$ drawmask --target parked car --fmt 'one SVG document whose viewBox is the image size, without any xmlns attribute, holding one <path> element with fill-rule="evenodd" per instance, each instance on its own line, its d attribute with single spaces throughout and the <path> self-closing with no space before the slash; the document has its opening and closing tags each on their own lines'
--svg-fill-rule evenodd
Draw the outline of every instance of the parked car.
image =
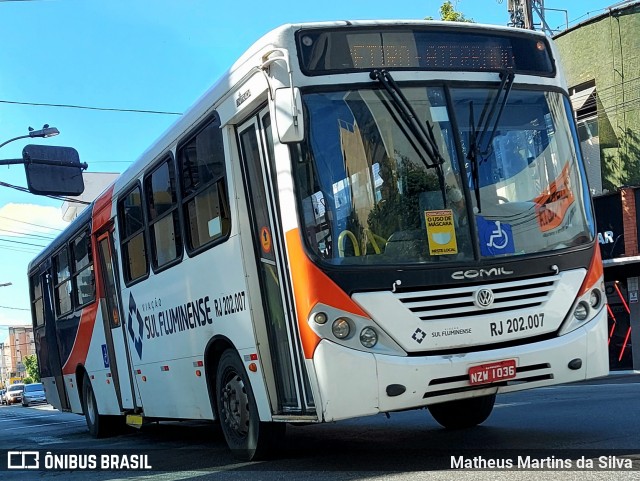
<svg viewBox="0 0 640 481">
<path fill-rule="evenodd" d="M 2 405 L 6 404 L 5 396 L 6 392 L 6 389 L 2 389 L 1 391 L 0 389 L 0 404 Z"/>
<path fill-rule="evenodd" d="M 7 404 L 17 403 L 22 401 L 22 395 L 25 385 L 21 383 L 15 384 L 10 384 L 5 395 Z"/>
<path fill-rule="evenodd" d="M 26 407 L 33 403 L 47 403 L 45 391 L 42 383 L 34 383 L 30 384 L 26 384 L 23 391 L 22 398 L 22 406 Z"/>
</svg>

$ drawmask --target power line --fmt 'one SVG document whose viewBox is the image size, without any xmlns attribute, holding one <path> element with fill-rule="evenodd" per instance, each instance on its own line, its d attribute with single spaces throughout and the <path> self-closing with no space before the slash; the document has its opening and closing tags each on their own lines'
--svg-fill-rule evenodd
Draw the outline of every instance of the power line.
<svg viewBox="0 0 640 481">
<path fill-rule="evenodd" d="M 0 227 L 0 232 L 6 232 L 10 233 L 17 234 L 22 237 L 22 236 L 27 237 L 35 237 L 48 240 L 52 240 L 56 237 L 54 236 L 50 236 L 37 234 L 33 234 L 26 232 L 19 232 L 11 230 L 5 229 L 1 229 Z"/>
<path fill-rule="evenodd" d="M 46 197 L 53 199 L 82 204 L 86 205 L 90 205 L 92 202 L 88 202 L 63 196 L 55 195 L 43 195 Z M 6 183 L 4 182 L 0 182 L 0 186 L 11 188 L 17 190 L 21 192 L 30 193 L 29 189 L 24 187 Z"/>
<path fill-rule="evenodd" d="M 68 108 L 88 110 L 105 111 L 120 112 L 153 114 L 166 115 L 175 115 L 179 116 L 184 115 L 180 112 L 162 111 L 135 109 L 108 108 L 67 104 L 35 103 L 37 102 L 25 102 L 5 100 L 0 100 L 0 103 L 9 104 L 32 106 L 54 107 L 63 108 Z"/>
<path fill-rule="evenodd" d="M 34 255 L 35 254 L 37 254 L 42 251 L 39 249 L 21 248 L 17 248 L 13 247 L 3 246 L 3 250 L 8 251 L 20 252 L 22 253 Z"/>
<path fill-rule="evenodd" d="M 4 309 L 17 310 L 26 311 L 30 311 L 30 309 L 28 308 L 22 308 L 12 307 L 4 306 L 0 306 L 0 308 Z"/>
<path fill-rule="evenodd" d="M 5 242 L 21 244 L 39 247 L 43 248 L 46 247 L 45 245 L 41 245 L 24 242 L 17 241 L 13 240 L 10 240 L 0 239 L 0 242 Z"/>
<path fill-rule="evenodd" d="M 55 230 L 61 232 L 65 229 L 60 229 L 58 228 L 45 226 L 38 224 L 31 223 L 24 221 L 22 221 L 4 216 L 0 216 L 0 218 L 5 219 L 16 222 L 34 226 L 46 229 Z"/>
</svg>

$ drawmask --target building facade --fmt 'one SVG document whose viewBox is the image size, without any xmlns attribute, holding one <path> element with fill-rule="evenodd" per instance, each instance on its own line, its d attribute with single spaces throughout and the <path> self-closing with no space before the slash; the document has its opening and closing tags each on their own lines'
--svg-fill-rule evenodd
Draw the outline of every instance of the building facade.
<svg viewBox="0 0 640 481">
<path fill-rule="evenodd" d="M 623 186 L 640 185 L 640 2 L 631 2 L 619 7 L 611 7 L 607 12 L 564 31 L 554 37 L 566 75 L 572 102 L 576 114 L 584 157 L 587 162 L 589 179 L 593 194 L 612 192 Z"/>
<path fill-rule="evenodd" d="M 35 354 L 35 346 L 33 334 L 33 328 L 30 326 L 13 326 L 9 328 L 9 334 L 5 342 L 0 344 L 0 384 L 5 386 L 18 378 L 23 379 L 28 376 L 24 364 L 24 357 Z"/>
<path fill-rule="evenodd" d="M 640 2 L 630 2 L 609 7 L 604 14 L 592 18 L 554 36 L 564 68 L 577 121 L 582 151 L 594 200 L 599 240 L 605 268 L 605 280 L 609 305 L 609 345 L 611 370 L 640 370 L 640 305 L 639 301 L 640 257 L 638 250 L 640 202 Z"/>
</svg>

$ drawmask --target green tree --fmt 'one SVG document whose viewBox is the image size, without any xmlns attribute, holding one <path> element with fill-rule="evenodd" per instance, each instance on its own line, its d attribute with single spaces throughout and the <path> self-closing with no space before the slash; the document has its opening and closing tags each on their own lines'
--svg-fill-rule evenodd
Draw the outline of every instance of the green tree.
<svg viewBox="0 0 640 481">
<path fill-rule="evenodd" d="M 32 354 L 24 357 L 23 360 L 24 365 L 29 377 L 35 382 L 40 382 L 40 376 L 38 364 L 36 355 Z"/>
<path fill-rule="evenodd" d="M 466 22 L 470 23 L 474 23 L 473 19 L 466 18 L 464 14 L 460 12 L 456 11 L 454 6 L 450 0 L 447 0 L 441 5 L 440 10 L 440 20 L 447 21 Z M 433 17 L 426 17 L 425 20 L 433 20 Z"/>
</svg>

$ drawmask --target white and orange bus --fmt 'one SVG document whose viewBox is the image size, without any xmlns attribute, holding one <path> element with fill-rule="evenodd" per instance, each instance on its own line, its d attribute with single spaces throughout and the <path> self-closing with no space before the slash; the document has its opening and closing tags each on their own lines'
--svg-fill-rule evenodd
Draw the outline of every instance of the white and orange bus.
<svg viewBox="0 0 640 481">
<path fill-rule="evenodd" d="M 249 460 L 262 454 L 288 423 L 318 423 L 424 407 L 446 428 L 472 427 L 487 420 L 498 394 L 603 376 L 608 372 L 607 329 L 603 275 L 590 196 L 567 90 L 552 41 L 539 33 L 500 27 L 423 21 L 364 21 L 284 25 L 257 41 L 202 98 L 83 212 L 29 267 L 34 328 L 41 373 L 49 401 L 60 410 L 84 414 L 91 434 L 104 436 L 116 418 L 139 425 L 147 420 L 180 419 L 219 420 L 230 448 Z"/>
</svg>

